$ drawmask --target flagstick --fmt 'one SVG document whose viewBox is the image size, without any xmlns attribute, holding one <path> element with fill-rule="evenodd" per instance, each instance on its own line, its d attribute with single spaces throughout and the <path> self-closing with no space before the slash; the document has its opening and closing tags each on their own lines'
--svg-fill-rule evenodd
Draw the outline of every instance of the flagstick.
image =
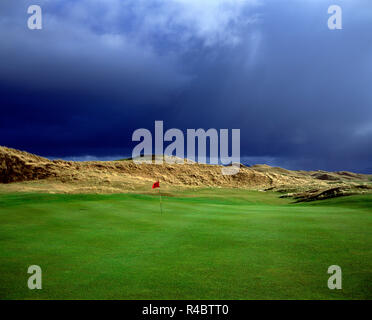
<svg viewBox="0 0 372 320">
<path fill-rule="evenodd" d="M 159 186 L 159 193 L 160 199 L 160 203 L 161 215 L 163 213 L 162 208 L 162 198 L 160 188 Z"/>
</svg>

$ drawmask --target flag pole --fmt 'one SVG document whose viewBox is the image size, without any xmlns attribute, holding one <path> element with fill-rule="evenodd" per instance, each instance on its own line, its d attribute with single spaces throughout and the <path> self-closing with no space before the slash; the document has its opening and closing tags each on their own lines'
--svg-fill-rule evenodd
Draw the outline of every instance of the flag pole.
<svg viewBox="0 0 372 320">
<path fill-rule="evenodd" d="M 159 188 L 159 194 L 160 208 L 161 214 L 163 213 L 162 206 L 162 197 L 160 189 L 160 183 L 159 180 L 153 184 L 152 189 L 154 189 Z"/>
<path fill-rule="evenodd" d="M 161 215 L 163 213 L 162 206 L 162 198 L 160 188 L 159 186 L 159 193 L 160 201 L 160 205 Z"/>
</svg>

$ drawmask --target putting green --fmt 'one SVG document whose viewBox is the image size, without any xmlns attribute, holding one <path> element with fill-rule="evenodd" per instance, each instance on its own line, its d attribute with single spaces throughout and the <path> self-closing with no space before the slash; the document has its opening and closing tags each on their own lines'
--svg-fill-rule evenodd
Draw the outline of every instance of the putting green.
<svg viewBox="0 0 372 320">
<path fill-rule="evenodd" d="M 372 299 L 372 195 L 354 196 L 302 204 L 294 204 L 274 193 L 252 192 L 238 190 L 206 189 L 175 193 L 172 197 L 163 197 L 164 214 L 160 214 L 158 197 L 154 195 L 76 195 L 0 194 L 0 299 L 7 299 Z M 332 265 L 340 265 L 343 273 L 343 290 L 329 290 L 327 268 Z M 30 290 L 27 286 L 29 265 L 39 265 L 42 269 L 43 290 Z"/>
</svg>

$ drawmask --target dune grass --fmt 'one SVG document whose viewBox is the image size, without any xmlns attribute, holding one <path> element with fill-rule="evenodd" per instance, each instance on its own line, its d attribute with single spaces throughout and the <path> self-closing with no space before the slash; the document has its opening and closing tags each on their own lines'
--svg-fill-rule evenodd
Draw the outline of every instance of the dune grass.
<svg viewBox="0 0 372 320">
<path fill-rule="evenodd" d="M 134 194 L 102 195 L 0 194 L 0 299 L 372 299 L 372 195 L 354 196 L 302 204 L 293 204 L 287 199 L 279 199 L 278 194 L 237 190 L 207 189 L 178 192 L 163 199 L 164 214 L 160 215 L 158 195 L 138 195 Z M 29 290 L 27 286 L 27 267 L 36 264 L 43 269 L 43 290 Z M 335 291 L 327 288 L 328 267 L 334 264 L 341 266 L 343 273 L 343 289 Z"/>
</svg>

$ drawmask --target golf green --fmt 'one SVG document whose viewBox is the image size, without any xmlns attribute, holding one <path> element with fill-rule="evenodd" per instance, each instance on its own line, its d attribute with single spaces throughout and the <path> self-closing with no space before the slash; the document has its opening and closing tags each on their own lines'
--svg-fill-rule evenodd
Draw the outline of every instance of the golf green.
<svg viewBox="0 0 372 320">
<path fill-rule="evenodd" d="M 308 203 L 292 203 L 287 199 L 280 199 L 276 193 L 218 189 L 203 189 L 177 193 L 163 198 L 163 215 L 159 209 L 159 199 L 157 195 L 118 194 L 114 195 L 0 194 L 0 299 L 372 299 L 372 195 L 352 196 Z M 330 290 L 326 284 L 330 275 L 326 272 L 331 264 L 342 267 L 342 290 Z M 26 283 L 30 276 L 27 272 L 29 265 L 39 265 L 42 270 L 42 290 L 30 290 Z"/>
</svg>

